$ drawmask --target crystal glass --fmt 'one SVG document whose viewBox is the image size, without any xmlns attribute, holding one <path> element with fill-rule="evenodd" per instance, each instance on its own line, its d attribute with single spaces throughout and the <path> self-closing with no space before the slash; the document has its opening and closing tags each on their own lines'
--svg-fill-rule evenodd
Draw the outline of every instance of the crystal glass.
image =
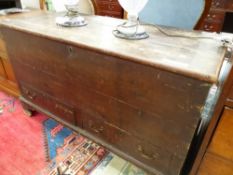
<svg viewBox="0 0 233 175">
<path fill-rule="evenodd" d="M 78 13 L 79 7 L 79 0 L 65 0 L 64 5 L 67 10 L 67 12 L 65 16 L 59 17 L 56 18 L 56 23 L 59 25 L 69 27 L 79 27 L 87 25 L 87 21 L 83 18 L 85 17 L 80 16 L 79 11 Z"/>
<path fill-rule="evenodd" d="M 67 9 L 69 14 L 71 15 L 74 14 L 72 15 L 78 14 L 78 10 L 79 0 L 65 0 L 65 3 L 64 4 L 66 8 Z"/>
<path fill-rule="evenodd" d="M 137 22 L 139 12 L 143 9 L 146 4 L 147 4 L 148 0 L 118 0 L 120 4 L 123 8 L 128 14 L 128 19 L 129 21 L 127 22 L 132 23 L 134 24 L 136 22 Z"/>
<path fill-rule="evenodd" d="M 145 31 L 144 27 L 139 24 L 138 17 L 139 12 L 142 10 L 148 1 L 149 0 L 118 0 L 123 9 L 128 13 L 128 20 L 122 24 L 117 26 L 116 30 L 113 31 L 113 34 L 117 37 L 123 38 L 126 39 L 144 39 L 149 37 L 149 36 Z"/>
</svg>

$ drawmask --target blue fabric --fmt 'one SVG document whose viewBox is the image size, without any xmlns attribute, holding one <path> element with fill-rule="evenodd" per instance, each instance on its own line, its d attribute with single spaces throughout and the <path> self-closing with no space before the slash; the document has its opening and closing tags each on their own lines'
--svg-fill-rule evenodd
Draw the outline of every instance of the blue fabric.
<svg viewBox="0 0 233 175">
<path fill-rule="evenodd" d="M 64 145 L 64 141 L 68 136 L 72 134 L 72 130 L 66 127 L 64 127 L 53 137 L 51 133 L 53 129 L 59 125 L 59 123 L 52 119 L 48 119 L 43 123 L 45 131 L 47 138 L 48 144 L 48 148 L 49 158 L 52 159 L 56 157 L 57 153 L 57 148 L 62 147 Z"/>
<path fill-rule="evenodd" d="M 145 7 L 141 12 L 139 15 L 139 19 L 144 22 L 149 23 L 168 26 L 186 29 L 193 29 L 195 25 L 199 19 L 204 9 L 205 4 L 205 0 L 153 0 L 149 0 Z"/>
</svg>

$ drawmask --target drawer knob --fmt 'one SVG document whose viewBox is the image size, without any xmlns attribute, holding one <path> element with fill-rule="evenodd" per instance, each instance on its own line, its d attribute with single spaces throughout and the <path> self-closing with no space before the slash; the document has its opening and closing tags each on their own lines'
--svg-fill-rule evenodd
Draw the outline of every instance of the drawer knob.
<svg viewBox="0 0 233 175">
<path fill-rule="evenodd" d="M 30 100 L 34 100 L 36 96 L 36 93 L 31 92 L 27 89 L 24 89 L 24 91 L 26 95 Z"/>
<path fill-rule="evenodd" d="M 158 155 L 156 155 L 152 153 L 151 154 L 146 152 L 141 145 L 138 145 L 138 150 L 141 154 L 142 157 L 146 159 L 150 160 L 158 158 Z"/>
<path fill-rule="evenodd" d="M 94 126 L 92 122 L 89 122 L 89 126 L 91 130 L 98 134 L 103 133 L 104 129 L 104 127 L 102 126 L 98 127 Z"/>
<path fill-rule="evenodd" d="M 55 104 L 55 109 L 61 110 L 66 114 L 70 115 L 74 115 L 74 111 L 71 110 L 62 105 L 58 104 Z"/>
</svg>

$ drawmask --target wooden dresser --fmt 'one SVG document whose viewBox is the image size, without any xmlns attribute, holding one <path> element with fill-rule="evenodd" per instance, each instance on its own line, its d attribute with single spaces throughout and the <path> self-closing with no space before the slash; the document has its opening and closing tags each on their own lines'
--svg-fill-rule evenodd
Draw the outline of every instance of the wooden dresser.
<svg viewBox="0 0 233 175">
<path fill-rule="evenodd" d="M 233 0 L 212 0 L 212 2 L 210 10 L 206 17 L 202 23 L 199 29 L 202 30 L 210 32 L 218 32 L 222 31 L 222 26 L 223 28 L 224 21 L 226 14 L 226 13 L 230 12 L 233 13 Z"/>
<path fill-rule="evenodd" d="M 123 18 L 123 10 L 118 1 L 119 0 L 92 0 L 92 1 L 94 5 L 96 13 L 95 11 L 96 16 L 97 15 L 105 16 L 109 16 L 119 18 Z"/>
<path fill-rule="evenodd" d="M 195 135 L 204 111 L 205 115 L 209 115 L 206 102 L 209 91 L 213 84 L 221 85 L 219 81 L 219 73 L 222 67 L 226 50 L 214 40 L 206 39 L 193 39 L 182 37 L 171 38 L 151 26 L 144 26 L 150 35 L 148 39 L 139 41 L 123 40 L 112 36 L 112 30 L 123 20 L 97 16 L 86 17 L 89 25 L 79 28 L 63 28 L 55 24 L 55 14 L 40 12 L 36 12 L 8 19 L 1 22 L 1 31 L 7 44 L 8 52 L 15 71 L 22 95 L 20 98 L 26 108 L 37 110 L 46 114 L 65 124 L 106 147 L 117 154 L 134 163 L 155 175 L 176 175 L 181 174 L 191 151 L 191 144 Z M 177 35 L 186 35 L 196 37 L 206 37 L 205 33 L 165 29 Z"/>
</svg>

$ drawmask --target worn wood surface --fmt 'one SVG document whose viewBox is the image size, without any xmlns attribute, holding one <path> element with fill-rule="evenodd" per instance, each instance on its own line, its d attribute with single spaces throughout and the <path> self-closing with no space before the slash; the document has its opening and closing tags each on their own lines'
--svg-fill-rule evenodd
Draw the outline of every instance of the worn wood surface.
<svg viewBox="0 0 233 175">
<path fill-rule="evenodd" d="M 147 28 L 151 35 L 150 39 L 141 41 L 127 41 L 113 37 L 111 33 L 114 26 L 121 21 L 109 18 L 97 17 L 87 17 L 89 24 L 87 28 L 67 28 L 59 27 L 54 24 L 54 15 L 49 13 L 35 13 L 28 17 L 24 14 L 21 18 L 5 20 L 2 24 L 1 30 L 8 45 L 9 57 L 12 61 L 24 100 L 43 112 L 55 115 L 69 123 L 83 129 L 95 138 L 105 140 L 107 148 L 124 152 L 123 158 L 132 157 L 134 162 L 154 174 L 169 175 L 179 175 L 183 166 L 199 121 L 200 117 L 209 89 L 213 83 L 217 83 L 218 74 L 223 61 L 225 49 L 219 47 L 217 42 L 210 40 L 193 40 L 185 38 L 172 38 L 164 36 L 153 28 Z M 205 34 L 182 31 L 183 34 L 203 36 Z"/>
<path fill-rule="evenodd" d="M 115 38 L 112 33 L 116 26 L 122 23 L 122 20 L 109 18 L 110 17 L 90 16 L 85 16 L 89 24 L 85 27 L 77 28 L 66 28 L 55 25 L 55 17 L 59 15 L 46 12 L 33 12 L 35 13 L 24 14 L 6 19 L 0 24 L 12 28 L 48 38 L 74 44 L 80 47 L 87 48 L 109 55 L 116 56 L 120 58 L 145 64 L 168 71 L 203 80 L 210 82 L 217 82 L 218 75 L 222 62 L 225 50 L 219 46 L 219 43 L 214 40 L 206 39 L 192 39 L 180 37 L 175 37 L 175 38 L 166 36 L 154 27 L 146 26 L 145 27 L 150 36 L 150 38 L 146 40 L 136 41 L 131 41 Z M 173 29 L 162 29 L 171 34 L 199 37 L 204 37 L 209 35 L 197 32 L 181 31 Z"/>
<path fill-rule="evenodd" d="M 21 89 L 22 95 L 27 99 L 69 122 L 85 129 L 97 137 L 104 139 L 110 144 L 155 169 L 165 174 L 179 174 L 184 162 L 197 126 L 200 119 L 201 110 L 205 104 L 205 100 L 210 86 L 208 83 L 172 73 L 156 69 L 150 66 L 124 60 L 111 56 L 103 55 L 97 52 L 85 49 L 43 38 L 12 30 L 2 29 L 7 42 L 12 46 L 8 48 L 10 60 L 12 60 Z M 62 105 L 59 110 L 55 106 L 61 106 Z M 134 147 L 128 143 L 133 143 Z"/>
</svg>

